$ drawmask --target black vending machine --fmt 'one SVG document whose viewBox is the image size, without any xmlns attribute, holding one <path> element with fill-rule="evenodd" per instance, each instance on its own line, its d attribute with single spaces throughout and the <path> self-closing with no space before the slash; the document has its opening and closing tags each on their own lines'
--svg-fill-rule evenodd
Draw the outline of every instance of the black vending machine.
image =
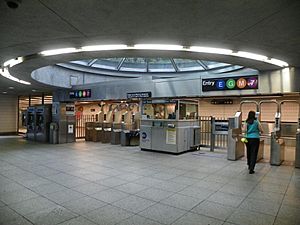
<svg viewBox="0 0 300 225">
<path fill-rule="evenodd" d="M 27 134 L 27 139 L 35 141 L 36 139 L 35 131 L 36 129 L 36 108 L 34 107 L 28 107 L 27 112 L 26 118 Z"/>
<path fill-rule="evenodd" d="M 51 113 L 52 105 L 38 105 L 40 106 L 36 106 L 36 126 L 35 133 L 36 141 L 41 142 L 49 142 L 49 132 L 52 114 Z"/>
</svg>

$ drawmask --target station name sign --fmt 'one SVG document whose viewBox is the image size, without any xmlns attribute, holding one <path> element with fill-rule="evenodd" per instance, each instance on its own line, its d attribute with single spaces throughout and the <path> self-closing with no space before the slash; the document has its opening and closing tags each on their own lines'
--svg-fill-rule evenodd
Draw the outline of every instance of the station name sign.
<svg viewBox="0 0 300 225">
<path fill-rule="evenodd" d="M 83 90 L 78 90 L 70 91 L 69 93 L 69 97 L 72 98 L 90 98 L 91 96 L 91 89 L 85 89 Z"/>
<path fill-rule="evenodd" d="M 253 76 L 233 77 L 218 78 L 206 79 L 202 79 L 202 90 L 203 92 L 214 91 L 235 90 L 237 90 L 258 89 L 258 77 L 259 76 L 255 75 Z"/>
<path fill-rule="evenodd" d="M 152 97 L 152 93 L 150 92 L 134 92 L 132 93 L 127 93 L 127 97 L 128 99 L 137 98 L 150 98 Z"/>
</svg>

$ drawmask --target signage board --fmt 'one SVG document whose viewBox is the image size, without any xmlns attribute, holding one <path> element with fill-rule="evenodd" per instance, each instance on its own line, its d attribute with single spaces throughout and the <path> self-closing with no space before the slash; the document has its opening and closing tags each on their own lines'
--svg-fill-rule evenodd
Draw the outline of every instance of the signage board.
<svg viewBox="0 0 300 225">
<path fill-rule="evenodd" d="M 74 90 L 69 92 L 69 97 L 72 98 L 90 98 L 91 96 L 91 89 L 86 89 L 82 90 Z"/>
<path fill-rule="evenodd" d="M 152 92 L 135 92 L 131 93 L 127 93 L 127 97 L 128 99 L 135 98 L 151 98 L 152 96 Z"/>
<path fill-rule="evenodd" d="M 214 91 L 237 90 L 258 89 L 258 77 L 259 76 L 256 75 L 252 76 L 232 77 L 219 78 L 203 79 L 202 80 L 202 90 L 203 92 Z"/>
<path fill-rule="evenodd" d="M 66 104 L 66 115 L 73 116 L 75 115 L 75 105 L 73 104 Z"/>
</svg>

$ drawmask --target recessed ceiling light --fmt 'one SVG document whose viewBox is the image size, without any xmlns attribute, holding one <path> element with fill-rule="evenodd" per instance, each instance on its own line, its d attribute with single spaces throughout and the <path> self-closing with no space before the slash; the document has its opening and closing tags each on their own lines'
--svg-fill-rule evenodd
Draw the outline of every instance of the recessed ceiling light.
<svg viewBox="0 0 300 225">
<path fill-rule="evenodd" d="M 33 89 L 32 92 L 36 92 L 38 90 Z"/>
<path fill-rule="evenodd" d="M 133 46 L 133 49 L 139 49 L 143 50 L 141 49 L 150 50 L 183 50 L 183 46 L 179 45 L 173 45 L 157 44 L 137 44 Z"/>
<path fill-rule="evenodd" d="M 4 94 L 7 94 L 7 92 L 5 91 L 1 92 Z"/>
<path fill-rule="evenodd" d="M 126 49 L 128 48 L 127 45 L 95 45 L 91 46 L 84 46 L 80 49 L 83 51 L 95 51 L 112 50 L 117 50 Z"/>
<path fill-rule="evenodd" d="M 15 77 L 10 74 L 8 69 L 6 66 L 4 69 L 3 67 L 0 71 L 0 75 L 2 75 L 2 76 L 14 81 L 20 83 L 28 85 L 32 84 L 31 83 L 23 80 L 21 80 Z"/>
<path fill-rule="evenodd" d="M 13 87 L 8 87 L 8 89 L 12 89 L 11 90 L 15 88 Z"/>
<path fill-rule="evenodd" d="M 59 49 L 47 50 L 39 53 L 45 56 L 57 55 L 62 54 L 73 53 L 78 52 L 81 50 L 74 48 L 63 48 Z"/>
</svg>

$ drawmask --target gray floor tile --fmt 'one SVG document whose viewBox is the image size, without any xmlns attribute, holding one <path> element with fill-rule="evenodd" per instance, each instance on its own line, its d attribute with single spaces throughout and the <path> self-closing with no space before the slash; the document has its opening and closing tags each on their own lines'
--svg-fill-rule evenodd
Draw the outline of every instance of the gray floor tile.
<svg viewBox="0 0 300 225">
<path fill-rule="evenodd" d="M 200 180 L 202 181 L 199 181 L 193 184 L 192 186 L 193 186 L 209 189 L 214 191 L 218 191 L 223 185 L 224 187 L 224 183 L 222 183 L 210 181 Z"/>
<path fill-rule="evenodd" d="M 73 200 L 63 203 L 62 204 L 64 207 L 80 215 L 81 215 L 85 214 L 91 211 L 107 205 L 107 203 L 100 201 L 90 197 L 87 196 L 85 197 Z"/>
<path fill-rule="evenodd" d="M 34 212 L 36 213 L 29 214 L 25 216 L 28 219 L 33 223 L 37 225 L 55 225 L 71 219 L 72 218 L 77 217 L 77 215 L 66 209 L 62 207 L 58 206 L 59 207 L 45 209 L 45 210 Z"/>
<path fill-rule="evenodd" d="M 81 216 L 74 218 L 59 224 L 60 225 L 97 225 L 91 221 L 90 221 L 85 218 Z"/>
<path fill-rule="evenodd" d="M 139 192 L 148 188 L 149 187 L 144 185 L 133 183 L 128 183 L 126 184 L 125 184 L 115 187 L 115 189 L 131 194 L 134 194 Z"/>
<path fill-rule="evenodd" d="M 214 193 L 215 193 L 215 191 L 208 189 L 194 186 L 190 186 L 180 191 L 179 193 L 184 195 L 197 198 L 203 200 L 207 199 L 210 196 Z"/>
<path fill-rule="evenodd" d="M 280 185 L 276 185 L 268 183 L 261 183 L 257 185 L 254 190 L 254 191 L 258 190 L 256 191 L 268 192 L 272 192 L 276 193 L 283 194 L 286 192 L 287 188 L 287 186 L 283 185 L 284 186 Z"/>
<path fill-rule="evenodd" d="M 21 185 L 15 182 L 11 182 L 5 183 L 1 180 L 0 187 L 0 195 L 3 194 L 7 193 L 8 192 L 16 191 L 22 189 L 23 189 L 25 188 Z"/>
<path fill-rule="evenodd" d="M 296 197 L 293 197 L 286 195 L 285 196 L 282 203 L 285 205 L 287 205 L 293 207 L 299 208 L 300 211 L 300 198 Z"/>
<path fill-rule="evenodd" d="M 19 189 L 15 191 L 9 192 L 4 193 L 6 194 L 1 193 L 0 196 L 0 200 L 5 203 L 8 204 L 16 203 L 19 202 L 33 198 L 37 197 L 39 196 L 35 193 L 26 188 L 22 188 L 24 189 Z"/>
<path fill-rule="evenodd" d="M 189 211 L 190 210 L 204 200 L 201 199 L 198 199 L 194 197 L 190 197 L 185 195 L 178 194 L 174 194 L 166 199 L 162 200 L 161 203 L 175 207 L 181 209 Z"/>
<path fill-rule="evenodd" d="M 93 183 L 88 183 L 86 184 L 81 185 L 74 187 L 71 188 L 71 189 L 76 191 L 87 195 L 91 195 L 104 190 L 108 189 L 108 187 L 101 185 Z"/>
<path fill-rule="evenodd" d="M 144 176 L 133 173 L 126 173 L 122 174 L 115 177 L 118 178 L 129 181 L 133 181 L 137 180 L 141 178 L 144 178 L 142 177 Z"/>
<path fill-rule="evenodd" d="M 142 198 L 141 198 L 137 196 L 131 195 L 119 201 L 113 203 L 113 205 L 124 209 L 130 211 L 134 213 L 136 213 L 140 212 L 153 205 L 157 203 L 156 202 Z"/>
<path fill-rule="evenodd" d="M 15 220 L 13 220 L 5 222 L 5 225 L 33 225 L 33 223 L 32 223 L 27 219 L 23 217 L 20 217 Z M 2 224 L 1 221 L 0 224 Z"/>
<path fill-rule="evenodd" d="M 8 207 L 1 207 L 0 210 L 0 224 L 3 224 L 4 225 L 11 221 L 14 222 L 20 219 L 22 217 L 14 211 Z"/>
<path fill-rule="evenodd" d="M 188 213 L 179 219 L 174 223 L 171 225 L 209 225 L 222 225 L 223 223 L 223 221 L 201 215 L 192 213 Z"/>
<path fill-rule="evenodd" d="M 25 215 L 33 213 L 37 211 L 40 211 L 44 209 L 56 207 L 57 205 L 53 202 L 43 197 L 36 197 L 38 198 L 34 198 L 17 203 L 15 203 L 8 206 L 17 212 L 22 215 Z"/>
<path fill-rule="evenodd" d="M 51 183 L 53 182 L 46 179 L 40 178 L 36 178 L 38 179 L 34 179 L 26 180 L 18 182 L 19 183 L 24 186 L 29 188 L 45 184 L 46 185 Z"/>
<path fill-rule="evenodd" d="M 299 208 L 293 207 L 286 205 L 282 205 L 277 216 L 278 217 L 283 219 L 283 218 L 293 221 L 299 221 L 300 224 L 300 212 Z"/>
<path fill-rule="evenodd" d="M 152 219 L 160 223 L 165 224 L 170 224 L 172 223 L 179 218 L 184 215 L 187 211 L 181 210 L 173 207 L 158 203 L 148 208 L 140 213 L 138 214 L 140 215 L 150 219 Z"/>
<path fill-rule="evenodd" d="M 161 224 L 152 220 L 142 217 L 138 215 L 135 215 L 131 217 L 122 221 L 116 225 L 161 225 Z"/>
<path fill-rule="evenodd" d="M 85 215 L 86 218 L 100 225 L 113 225 L 134 215 L 134 214 L 114 206 L 109 205 L 93 211 Z"/>
<path fill-rule="evenodd" d="M 272 225 L 274 221 L 275 217 L 273 216 L 268 215 L 255 212 L 252 212 L 248 210 L 240 209 L 238 209 L 229 217 L 230 218 L 226 221 L 238 224 L 247 225 Z"/>
<path fill-rule="evenodd" d="M 243 196 L 247 196 L 253 189 L 253 187 L 238 186 L 236 185 L 227 184 L 225 185 L 218 191 L 230 194 L 238 195 Z"/>
<path fill-rule="evenodd" d="M 245 198 L 240 196 L 229 194 L 228 194 L 220 192 L 216 192 L 207 199 L 210 201 L 215 202 L 217 203 L 226 205 L 234 207 L 238 207 L 244 199 Z"/>
<path fill-rule="evenodd" d="M 60 191 L 53 193 L 49 194 L 45 194 L 45 197 L 59 204 L 73 200 L 84 197 L 85 195 L 81 193 L 74 191 L 70 189 L 66 190 Z"/>
<path fill-rule="evenodd" d="M 192 177 L 181 176 L 177 176 L 177 177 L 170 179 L 170 181 L 181 184 L 186 184 L 191 185 L 195 183 L 199 182 L 199 179 L 191 178 Z"/>
<path fill-rule="evenodd" d="M 57 184 L 53 182 L 54 183 L 39 185 L 40 186 L 31 187 L 30 189 L 35 192 L 42 195 L 48 194 L 64 190 L 68 190 L 69 189 L 63 186 L 64 185 Z"/>
<path fill-rule="evenodd" d="M 122 199 L 128 196 L 128 194 L 124 192 L 113 189 L 108 189 L 94 194 L 89 196 L 93 197 L 91 198 L 95 198 L 97 199 L 108 203 L 112 203 Z"/>
<path fill-rule="evenodd" d="M 144 185 L 148 186 L 152 186 L 152 187 L 156 185 L 157 184 L 158 184 L 163 180 L 155 179 L 157 178 L 147 177 L 143 177 L 139 179 L 132 181 L 135 183 Z"/>
<path fill-rule="evenodd" d="M 240 208 L 242 208 L 246 210 L 249 210 L 257 212 L 271 215 L 276 216 L 278 212 L 280 205 L 280 204 L 276 202 L 266 201 L 257 200 L 251 199 L 245 199 L 241 205 L 240 204 Z"/>
<path fill-rule="evenodd" d="M 128 183 L 129 181 L 114 177 L 109 177 L 111 178 L 104 179 L 96 183 L 110 187 L 114 187 Z"/>
<path fill-rule="evenodd" d="M 204 201 L 192 209 L 192 212 L 210 217 L 216 218 L 224 221 L 234 212 L 236 208 L 231 207 L 208 201 Z"/>
<path fill-rule="evenodd" d="M 282 202 L 284 195 L 279 193 L 268 192 L 264 192 L 256 190 L 253 190 L 248 196 L 248 198 L 253 199 L 255 199 L 265 201 L 274 201 L 280 203 Z"/>
<path fill-rule="evenodd" d="M 170 192 L 155 188 L 150 188 L 145 190 L 144 190 L 136 194 L 137 196 L 148 199 L 154 201 L 160 201 L 174 194 L 173 192 Z"/>
<path fill-rule="evenodd" d="M 169 181 L 163 181 L 155 185 L 155 188 L 161 189 L 167 191 L 174 192 L 178 192 L 182 190 L 188 186 L 187 184 L 181 184 Z"/>
</svg>

